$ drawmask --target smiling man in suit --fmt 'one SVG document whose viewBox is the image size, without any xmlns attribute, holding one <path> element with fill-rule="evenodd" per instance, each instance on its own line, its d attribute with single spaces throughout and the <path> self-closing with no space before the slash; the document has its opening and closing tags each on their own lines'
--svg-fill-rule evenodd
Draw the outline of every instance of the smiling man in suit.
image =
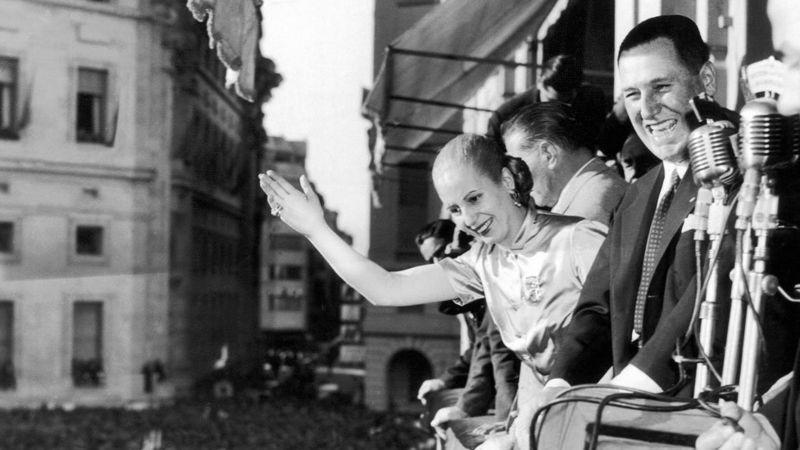
<svg viewBox="0 0 800 450">
<path fill-rule="evenodd" d="M 584 124 L 577 119 L 573 110 L 569 105 L 559 102 L 547 102 L 530 105 L 524 108 L 502 126 L 502 137 L 508 154 L 521 159 L 529 166 L 533 180 L 532 196 L 537 207 L 549 209 L 555 213 L 576 216 L 597 221 L 609 225 L 613 211 L 620 202 L 628 186 L 615 170 L 605 165 L 591 150 L 591 138 Z"/>
<path fill-rule="evenodd" d="M 631 186 L 622 200 L 609 233 L 588 276 L 569 328 L 564 338 L 547 387 L 554 388 L 581 383 L 596 383 L 610 365 L 614 367 L 612 383 L 653 392 L 661 392 L 675 385 L 679 378 L 678 368 L 670 357 L 677 341 L 687 330 L 695 298 L 695 274 L 693 232 L 683 229 L 684 221 L 693 209 L 697 188 L 691 177 L 687 144 L 691 129 L 685 115 L 690 111 L 689 99 L 701 93 L 713 95 L 716 88 L 715 69 L 709 58 L 709 51 L 693 21 L 683 16 L 659 16 L 640 23 L 622 41 L 618 55 L 619 79 L 627 112 L 638 135 L 649 149 L 661 162 Z"/>
</svg>

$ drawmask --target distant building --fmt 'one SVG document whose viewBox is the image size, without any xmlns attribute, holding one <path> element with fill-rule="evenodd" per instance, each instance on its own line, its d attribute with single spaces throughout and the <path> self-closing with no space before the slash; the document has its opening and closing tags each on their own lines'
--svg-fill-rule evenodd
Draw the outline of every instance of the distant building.
<svg viewBox="0 0 800 450">
<path fill-rule="evenodd" d="M 271 347 L 306 345 L 335 339 L 339 332 L 339 308 L 342 282 L 320 255 L 303 236 L 293 230 L 278 217 L 267 214 L 261 226 L 261 269 L 259 295 L 260 302 L 259 323 L 264 346 Z M 270 137 L 263 147 L 262 171 L 272 169 L 286 177 L 288 181 L 299 188 L 299 176 L 304 174 L 307 145 L 305 141 L 292 141 L 277 137 Z M 353 239 L 337 230 L 337 212 L 324 209 L 325 218 L 328 224 L 349 242 Z M 265 212 L 270 212 L 265 204 Z"/>
<path fill-rule="evenodd" d="M 123 0 L 103 1 L 7 0 L 0 3 L 0 406 L 69 401 L 81 404 L 110 404 L 189 391 L 196 379 L 209 372 L 223 345 L 227 345 L 232 359 L 246 358 L 257 333 L 257 223 L 255 170 L 263 133 L 259 104 L 279 81 L 268 60 L 259 59 L 261 96 L 253 105 L 240 100 L 224 88 L 222 67 L 208 46 L 204 25 L 193 21 L 182 2 Z M 155 384 L 145 382 L 143 372 L 153 376 Z"/>
<path fill-rule="evenodd" d="M 460 344 L 460 327 L 456 318 L 439 313 L 436 305 L 415 306 L 399 308 L 375 307 L 367 304 L 363 322 L 363 337 L 365 349 L 365 388 L 364 397 L 366 405 L 375 409 L 411 410 L 420 406 L 415 394 L 422 381 L 438 375 L 458 357 Z M 370 221 L 369 257 L 388 270 L 399 270 L 423 263 L 414 242 L 415 235 L 425 225 L 440 216 L 440 208 L 430 177 L 431 154 L 420 154 L 394 165 L 386 165 L 382 174 L 376 175 Z M 375 0 L 374 65 L 376 74 L 381 65 L 385 48 L 440 2 L 434 0 L 420 1 Z"/>
<path fill-rule="evenodd" d="M 309 257 L 310 245 L 304 237 L 290 228 L 280 218 L 267 214 L 262 226 L 262 260 L 259 297 L 260 305 L 259 323 L 261 330 L 269 332 L 301 332 L 307 329 L 309 273 Z M 264 146 L 265 154 L 263 170 L 270 168 L 284 176 L 293 184 L 299 187 L 299 176 L 304 173 L 306 150 L 306 142 L 288 141 L 278 137 L 271 137 Z"/>
</svg>

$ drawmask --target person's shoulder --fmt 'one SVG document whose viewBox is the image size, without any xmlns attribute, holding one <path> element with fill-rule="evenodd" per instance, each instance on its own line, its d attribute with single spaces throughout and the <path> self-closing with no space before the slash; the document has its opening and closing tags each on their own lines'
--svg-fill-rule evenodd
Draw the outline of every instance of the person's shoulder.
<svg viewBox="0 0 800 450">
<path fill-rule="evenodd" d="M 536 221 L 543 225 L 554 227 L 567 227 L 583 220 L 583 218 L 576 216 L 564 214 L 552 213 L 553 212 L 538 210 L 536 217 Z"/>
<path fill-rule="evenodd" d="M 512 114 L 517 112 L 517 110 L 527 105 L 535 103 L 536 88 L 533 88 L 513 96 L 501 104 L 501 106 L 497 108 L 497 114 Z"/>
<path fill-rule="evenodd" d="M 599 221 L 591 219 L 581 219 L 573 225 L 576 233 L 589 234 L 600 234 L 604 236 L 608 233 L 608 226 L 605 224 Z"/>
<path fill-rule="evenodd" d="M 597 195 L 604 196 L 610 192 L 621 195 L 626 191 L 629 185 L 619 174 L 617 170 L 607 165 L 600 159 L 595 159 L 584 171 L 588 177 L 582 190 L 587 194 L 589 198 L 594 198 L 593 193 Z"/>
</svg>

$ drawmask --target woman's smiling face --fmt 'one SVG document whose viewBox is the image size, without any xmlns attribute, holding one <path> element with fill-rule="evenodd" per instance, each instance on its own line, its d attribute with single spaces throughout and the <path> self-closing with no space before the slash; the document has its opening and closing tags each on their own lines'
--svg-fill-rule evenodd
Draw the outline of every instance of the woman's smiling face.
<svg viewBox="0 0 800 450">
<path fill-rule="evenodd" d="M 451 161 L 436 168 L 433 174 L 434 184 L 440 198 L 455 224 L 462 229 L 488 244 L 498 244 L 506 248 L 510 247 L 524 219 L 524 210 L 514 205 L 509 193 L 513 188 L 513 178 L 506 168 L 499 182 L 495 182 L 486 175 L 476 170 L 470 165 L 462 162 Z"/>
</svg>

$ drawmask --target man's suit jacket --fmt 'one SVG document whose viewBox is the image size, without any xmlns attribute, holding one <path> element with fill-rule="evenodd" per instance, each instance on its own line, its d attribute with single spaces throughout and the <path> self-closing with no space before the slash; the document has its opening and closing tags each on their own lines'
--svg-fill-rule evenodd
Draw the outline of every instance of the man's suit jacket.
<svg viewBox="0 0 800 450">
<path fill-rule="evenodd" d="M 501 421 L 507 417 L 516 394 L 519 376 L 520 362 L 515 353 L 509 350 L 503 343 L 499 332 L 490 315 L 485 314 L 473 348 L 472 357 L 466 384 L 456 405 L 470 416 L 476 416 L 484 414 L 493 406 L 496 419 Z"/>
<path fill-rule="evenodd" d="M 615 170 L 605 165 L 603 161 L 598 158 L 593 158 L 571 178 L 560 194 L 557 202 L 550 211 L 554 213 L 576 216 L 596 221 L 609 225 L 612 213 L 620 203 L 629 185 L 619 175 Z"/>
<path fill-rule="evenodd" d="M 640 350 L 631 342 L 634 309 L 648 231 L 664 176 L 662 163 L 630 186 L 619 207 L 608 235 L 588 275 L 570 325 L 561 343 L 552 373 L 550 378 L 562 378 L 573 384 L 596 382 L 612 363 L 616 375 L 628 364 L 632 363 L 665 389 L 677 382 L 677 369 L 670 357 L 677 339 L 685 333 L 691 316 L 695 294 L 695 272 L 693 230 L 682 231 L 684 220 L 693 210 L 697 188 L 688 169 L 679 185 L 667 214 L 662 242 L 657 254 L 657 267 L 650 285 L 642 336 L 646 342 Z"/>
</svg>

